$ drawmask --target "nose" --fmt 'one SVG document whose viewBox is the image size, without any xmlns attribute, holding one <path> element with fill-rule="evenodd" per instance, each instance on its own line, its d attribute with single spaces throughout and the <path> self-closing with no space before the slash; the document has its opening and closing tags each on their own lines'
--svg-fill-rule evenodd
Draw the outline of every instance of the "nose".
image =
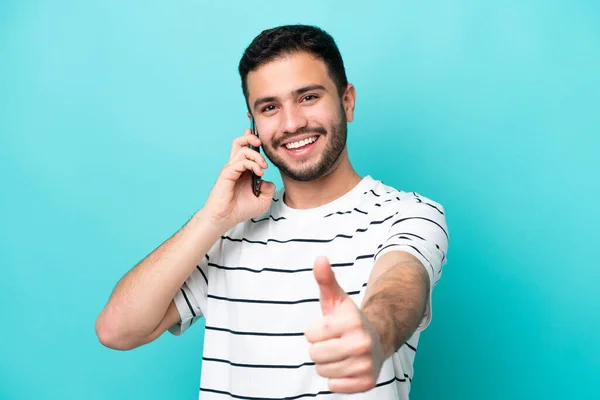
<svg viewBox="0 0 600 400">
<path fill-rule="evenodd" d="M 283 133 L 288 134 L 294 133 L 300 129 L 307 126 L 307 118 L 303 114 L 301 110 L 296 107 L 285 107 L 282 114 L 283 118 L 281 122 L 281 129 Z"/>
</svg>

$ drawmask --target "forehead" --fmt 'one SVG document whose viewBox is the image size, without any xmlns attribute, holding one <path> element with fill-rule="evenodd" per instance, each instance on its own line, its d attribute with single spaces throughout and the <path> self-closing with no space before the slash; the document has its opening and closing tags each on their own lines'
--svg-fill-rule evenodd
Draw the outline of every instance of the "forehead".
<svg viewBox="0 0 600 400">
<path fill-rule="evenodd" d="M 250 103 L 256 98 L 270 96 L 282 97 L 301 87 L 313 84 L 319 84 L 324 86 L 330 91 L 334 86 L 333 82 L 329 76 L 326 64 L 321 59 L 317 58 L 312 55 L 305 52 L 301 52 L 278 58 L 261 66 L 257 69 L 248 73 L 247 77 L 248 99 Z"/>
</svg>

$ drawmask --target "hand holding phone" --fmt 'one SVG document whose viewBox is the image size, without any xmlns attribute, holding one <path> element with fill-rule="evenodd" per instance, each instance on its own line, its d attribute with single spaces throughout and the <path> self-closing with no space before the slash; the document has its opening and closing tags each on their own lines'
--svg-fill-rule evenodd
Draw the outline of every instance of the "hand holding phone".
<svg viewBox="0 0 600 400">
<path fill-rule="evenodd" d="M 264 170 L 268 168 L 267 162 L 263 155 L 258 152 L 261 142 L 257 135 L 254 125 L 252 129 L 246 128 L 244 135 L 233 139 L 229 160 L 221 170 L 217 179 L 203 207 L 203 212 L 210 216 L 210 219 L 215 227 L 224 232 L 238 223 L 263 214 L 270 207 L 276 189 L 273 183 L 262 179 L 264 175 Z M 248 185 L 252 185 L 249 191 Z"/>
</svg>

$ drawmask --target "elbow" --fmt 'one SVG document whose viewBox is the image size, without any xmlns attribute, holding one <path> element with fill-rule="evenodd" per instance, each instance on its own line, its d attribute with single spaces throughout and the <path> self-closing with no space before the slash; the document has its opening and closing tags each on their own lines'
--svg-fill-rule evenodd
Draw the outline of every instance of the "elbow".
<svg viewBox="0 0 600 400">
<path fill-rule="evenodd" d="M 124 330 L 119 328 L 118 322 L 103 313 L 97 318 L 95 328 L 96 335 L 100 343 L 107 348 L 124 351 L 125 351 L 134 349 L 144 344 L 137 340 L 133 340 Z"/>
</svg>

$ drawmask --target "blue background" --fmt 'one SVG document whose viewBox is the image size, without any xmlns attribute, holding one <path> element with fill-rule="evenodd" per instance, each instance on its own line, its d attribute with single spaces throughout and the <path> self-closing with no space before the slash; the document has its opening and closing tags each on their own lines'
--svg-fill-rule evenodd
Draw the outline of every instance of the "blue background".
<svg viewBox="0 0 600 400">
<path fill-rule="evenodd" d="M 167 334 L 154 343 L 127 353 L 102 348 L 95 336 L 94 321 L 119 278 L 183 224 L 201 206 L 228 154 L 231 140 L 248 126 L 236 65 L 244 49 L 259 31 L 276 25 L 299 22 L 320 25 L 335 37 L 358 95 L 355 121 L 349 127 L 349 154 L 356 169 L 403 190 L 419 192 L 445 205 L 451 236 L 449 262 L 434 295 L 434 320 L 421 338 L 411 399 L 600 399 L 599 227 L 600 165 L 600 3 L 596 1 L 455 1 L 305 2 L 103 1 L 0 1 L 0 316 L 0 399 L 195 399 L 198 391 L 203 332 L 200 323 L 179 339 Z M 270 168 L 266 177 L 280 184 L 276 170 Z"/>
</svg>

